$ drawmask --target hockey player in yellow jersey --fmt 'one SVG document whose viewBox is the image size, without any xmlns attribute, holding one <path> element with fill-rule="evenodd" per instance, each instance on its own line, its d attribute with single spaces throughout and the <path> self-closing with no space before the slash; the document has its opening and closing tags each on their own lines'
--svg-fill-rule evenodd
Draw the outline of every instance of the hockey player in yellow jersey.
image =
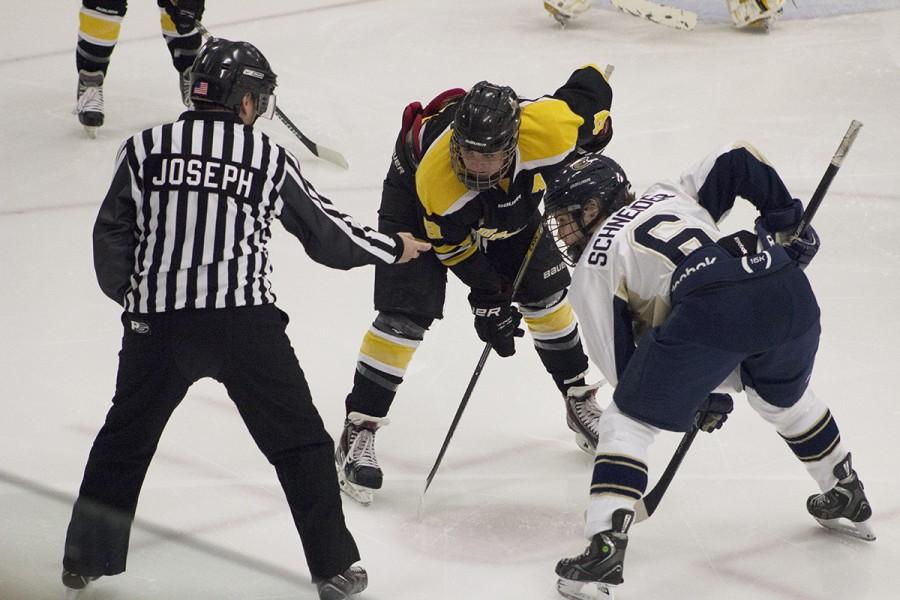
<svg viewBox="0 0 900 600">
<path fill-rule="evenodd" d="M 519 99 L 511 88 L 481 81 L 469 90 L 449 89 L 424 106 L 416 102 L 407 106 L 383 189 L 378 226 L 383 233 L 409 229 L 432 242 L 435 252 L 414 264 L 392 270 L 376 268 L 374 299 L 377 316 L 362 342 L 352 389 L 346 400 L 347 419 L 335 457 L 343 490 L 364 505 L 372 500 L 372 490 L 381 488 L 383 475 L 374 452 L 375 431 L 387 423 L 387 413 L 415 351 L 434 319 L 442 318 L 448 269 L 470 289 L 469 298 L 478 336 L 503 357 L 515 353 L 514 338 L 524 333 L 519 326 L 523 316 L 539 357 L 565 400 L 561 405 L 579 446 L 591 454 L 596 444 L 596 424 L 601 412 L 595 401 L 596 386 L 586 385 L 587 362 L 572 309 L 566 298 L 569 274 L 546 234 L 538 243 L 515 297 L 511 293 L 511 284 L 541 220 L 539 207 L 549 176 L 566 157 L 580 150 L 602 149 L 613 135 L 610 114 L 612 91 L 601 70 L 591 64 L 575 71 L 558 91 L 534 100 Z"/>
<path fill-rule="evenodd" d="M 76 48 L 76 67 L 78 71 L 78 87 L 74 112 L 90 137 L 95 137 L 99 127 L 103 125 L 105 116 L 104 107 L 103 86 L 113 51 L 118 41 L 122 21 L 127 11 L 127 0 L 83 0 L 79 15 L 78 41 Z M 205 0 L 156 0 L 160 13 L 160 26 L 175 68 L 179 73 L 179 85 L 183 103 L 190 109 L 190 69 L 201 45 L 201 36 L 194 24 L 202 18 Z"/>
</svg>

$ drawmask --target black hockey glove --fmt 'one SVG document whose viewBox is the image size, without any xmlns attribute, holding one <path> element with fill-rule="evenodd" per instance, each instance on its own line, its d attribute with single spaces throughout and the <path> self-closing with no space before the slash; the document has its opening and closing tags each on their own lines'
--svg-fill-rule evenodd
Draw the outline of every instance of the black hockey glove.
<svg viewBox="0 0 900 600">
<path fill-rule="evenodd" d="M 473 290 L 468 297 L 475 318 L 474 323 L 477 334 L 482 341 L 490 343 L 499 356 L 503 357 L 512 356 L 515 352 L 514 338 L 523 336 L 524 332 L 519 326 L 522 316 L 516 307 L 512 306 L 510 295 L 504 291 L 493 294 L 485 294 Z"/>
<path fill-rule="evenodd" d="M 176 27 L 177 33 L 184 35 L 190 33 L 195 27 L 195 23 L 201 20 L 204 10 L 205 0 L 168 0 L 165 10 L 168 13 Z"/>
<path fill-rule="evenodd" d="M 776 241 L 784 247 L 787 253 L 800 269 L 805 269 L 818 251 L 820 246 L 820 238 L 810 224 L 808 224 L 801 237 L 794 237 L 793 235 L 802 217 L 803 207 L 801 200 L 794 199 L 793 204 L 784 208 L 762 212 L 761 217 L 764 228 L 774 234 Z"/>
<path fill-rule="evenodd" d="M 811 262 L 820 247 L 820 239 L 818 235 L 811 225 L 807 225 L 802 236 L 795 238 L 791 238 L 785 246 L 785 251 L 798 266 L 802 271 Z"/>
<path fill-rule="evenodd" d="M 728 416 L 732 411 L 734 406 L 732 397 L 728 394 L 718 393 L 710 393 L 696 414 L 695 421 L 695 425 L 701 430 L 705 432 L 710 433 L 722 427 Z"/>
</svg>

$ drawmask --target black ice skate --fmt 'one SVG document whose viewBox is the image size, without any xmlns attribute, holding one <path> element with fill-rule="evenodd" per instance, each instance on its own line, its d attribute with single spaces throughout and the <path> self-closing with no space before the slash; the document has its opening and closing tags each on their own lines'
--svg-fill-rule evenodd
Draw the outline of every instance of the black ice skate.
<svg viewBox="0 0 900 600">
<path fill-rule="evenodd" d="M 97 134 L 97 129 L 104 124 L 104 112 L 103 89 L 104 74 L 99 71 L 89 72 L 81 70 L 79 74 L 76 106 L 74 112 L 90 137 L 95 138 Z"/>
<path fill-rule="evenodd" d="M 316 585 L 320 600 L 344 600 L 365 590 L 367 586 L 368 582 L 367 572 L 361 566 L 352 566 L 341 574 L 335 576 L 328 579 L 320 580 L 313 579 Z"/>
<path fill-rule="evenodd" d="M 335 454 L 335 460 L 341 489 L 352 498 L 364 505 L 370 504 L 373 498 L 373 490 L 382 487 L 383 475 L 375 454 L 375 431 L 389 423 L 389 419 L 374 417 L 356 412 L 350 412 L 347 417 L 342 435 Z"/>
<path fill-rule="evenodd" d="M 868 521 L 873 513 L 864 492 L 864 487 L 857 474 L 852 468 L 851 456 L 849 452 L 844 459 L 835 467 L 833 473 L 839 480 L 836 486 L 827 492 L 810 496 L 807 501 L 807 511 L 824 527 L 868 541 L 874 541 L 876 537 Z"/>
<path fill-rule="evenodd" d="M 623 582 L 623 563 L 628 541 L 628 530 L 634 519 L 634 512 L 627 509 L 619 509 L 612 514 L 612 529 L 596 534 L 582 555 L 560 560 L 557 565 L 555 571 L 558 576 L 557 589 L 562 596 L 574 600 L 586 600 L 613 599 L 613 587 Z"/>
<path fill-rule="evenodd" d="M 68 571 L 64 570 L 62 574 L 62 582 L 66 589 L 65 600 L 77 600 L 81 594 L 88 586 L 91 582 L 97 579 L 97 577 L 79 575 Z"/>
<path fill-rule="evenodd" d="M 587 386 L 575 386 L 568 389 L 566 399 L 566 411 L 567 425 L 576 435 L 576 444 L 587 453 L 591 455 L 595 453 L 598 440 L 598 433 L 599 419 L 603 412 L 596 402 L 596 393 L 601 384 L 596 384 Z"/>
</svg>

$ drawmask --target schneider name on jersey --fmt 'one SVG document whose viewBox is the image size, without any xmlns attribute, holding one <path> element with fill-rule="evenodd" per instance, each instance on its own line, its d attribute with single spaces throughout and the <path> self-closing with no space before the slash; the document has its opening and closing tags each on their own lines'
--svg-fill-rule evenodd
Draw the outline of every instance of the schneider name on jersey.
<svg viewBox="0 0 900 600">
<path fill-rule="evenodd" d="M 717 226 L 732 207 L 737 196 L 744 197 L 761 210 L 788 205 L 792 200 L 775 172 L 758 150 L 744 142 L 721 148 L 681 175 L 677 182 L 664 181 L 653 184 L 636 200 L 613 214 L 594 233 L 579 261 L 581 276 L 574 279 L 569 291 L 569 297 L 583 329 L 589 356 L 610 383 L 616 385 L 634 350 L 635 342 L 645 331 L 662 323 L 670 311 L 670 278 L 678 263 L 688 254 L 702 245 L 714 242 L 723 236 Z"/>
</svg>

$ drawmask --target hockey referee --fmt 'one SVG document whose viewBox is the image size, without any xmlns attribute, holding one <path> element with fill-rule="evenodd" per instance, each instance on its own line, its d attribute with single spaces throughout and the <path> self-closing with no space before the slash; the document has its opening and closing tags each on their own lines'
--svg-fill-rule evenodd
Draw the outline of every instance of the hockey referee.
<svg viewBox="0 0 900 600">
<path fill-rule="evenodd" d="M 299 532 L 310 572 L 322 599 L 342 599 L 365 589 L 367 582 L 355 542 L 345 524 L 333 458 L 334 446 L 311 399 L 310 390 L 285 331 L 289 317 L 274 305 L 267 246 L 275 218 L 300 240 L 312 259 L 329 267 L 346 269 L 367 264 L 407 262 L 431 247 L 407 233 L 389 236 L 360 225 L 322 196 L 302 177 L 297 159 L 252 126 L 258 117 L 274 114 L 276 77 L 263 55 L 250 43 L 213 39 L 202 49 L 193 66 L 190 95 L 195 107 L 173 123 L 150 128 L 128 139 L 118 152 L 115 174 L 93 229 L 94 265 L 102 292 L 123 306 L 123 336 L 113 403 L 91 449 L 65 541 L 63 582 L 69 589 L 81 589 L 100 576 L 124 572 L 130 532 L 143 479 L 168 419 L 195 381 L 208 376 L 223 384 L 259 448 L 275 468 Z"/>
</svg>

